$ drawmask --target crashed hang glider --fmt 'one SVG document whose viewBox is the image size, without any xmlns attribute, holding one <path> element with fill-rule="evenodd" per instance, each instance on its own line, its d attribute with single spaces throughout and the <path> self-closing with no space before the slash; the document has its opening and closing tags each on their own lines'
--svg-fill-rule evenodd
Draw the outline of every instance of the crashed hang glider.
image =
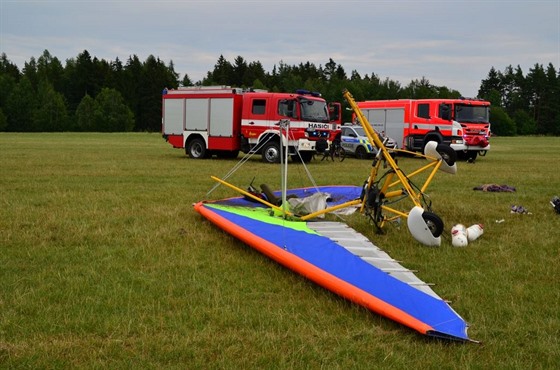
<svg viewBox="0 0 560 370">
<path fill-rule="evenodd" d="M 420 242 L 427 245 L 439 245 L 439 237 L 430 226 L 437 218 L 426 217 L 427 213 L 422 206 L 423 193 L 436 170 L 444 168 L 453 172 L 454 166 L 444 161 L 441 155 L 432 144 L 427 145 L 428 151 L 433 150 L 434 157 L 425 155 L 431 164 L 408 176 L 404 175 L 377 136 L 370 138 L 380 149 L 377 160 L 385 159 L 394 171 L 381 182 L 375 180 L 380 166 L 375 162 L 365 186 L 323 186 L 310 188 L 286 189 L 286 166 L 282 173 L 282 191 L 273 192 L 266 186 L 261 186 L 263 197 L 253 191 L 246 191 L 216 177 L 212 177 L 215 181 L 238 192 L 241 196 L 221 200 L 200 202 L 193 205 L 196 211 L 223 230 L 279 263 L 337 294 L 370 310 L 411 328 L 425 335 L 459 341 L 472 341 L 467 334 L 467 323 L 440 297 L 411 271 L 404 267 L 364 237 L 343 223 L 324 220 L 323 215 L 354 206 L 369 214 L 379 228 L 390 219 L 382 212 L 394 212 L 397 216 L 406 218 L 410 232 Z M 288 207 L 290 198 L 307 199 L 318 195 L 323 198 L 325 204 L 302 213 Z M 412 200 L 413 208 L 408 212 L 397 210 L 384 203 L 383 199 L 405 195 Z M 433 168 L 428 180 L 419 191 L 414 191 L 408 179 L 426 168 Z M 286 127 L 285 136 L 289 135 L 289 122 L 279 122 Z M 391 190 L 396 185 L 405 190 Z"/>
<path fill-rule="evenodd" d="M 370 310 L 409 327 L 425 335 L 460 341 L 469 341 L 466 322 L 425 283 L 363 236 L 341 222 L 292 220 L 271 215 L 269 207 L 247 200 L 245 196 L 211 202 L 199 202 L 194 206 L 195 210 L 220 228 L 277 262 L 337 294 Z M 332 207 L 360 196 L 362 188 L 349 186 L 324 187 L 287 190 L 287 194 L 302 198 L 317 192 L 329 194 L 328 205 Z"/>
</svg>

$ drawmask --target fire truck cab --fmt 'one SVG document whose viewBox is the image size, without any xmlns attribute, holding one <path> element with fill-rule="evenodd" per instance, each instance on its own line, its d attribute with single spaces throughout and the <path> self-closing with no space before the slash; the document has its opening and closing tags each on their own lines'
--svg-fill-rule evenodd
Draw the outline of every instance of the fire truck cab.
<svg viewBox="0 0 560 370">
<path fill-rule="evenodd" d="M 490 133 L 489 113 L 490 109 L 490 102 L 476 99 L 422 99 L 418 100 L 400 99 L 396 100 L 364 101 L 356 103 L 360 108 L 372 126 L 379 132 L 385 131 L 386 135 L 395 139 L 401 148 L 412 151 L 422 151 L 427 142 L 432 141 L 449 145 L 459 154 L 470 159 L 476 158 L 478 154 L 485 155 L 490 149 L 489 139 Z"/>
<path fill-rule="evenodd" d="M 205 158 L 215 154 L 220 157 L 237 157 L 239 151 L 246 153 L 260 153 L 264 162 L 275 163 L 280 162 L 280 145 L 283 145 L 294 160 L 310 161 L 316 151 L 321 151 L 328 147 L 328 142 L 340 130 L 341 114 L 340 103 L 332 103 L 329 107 L 320 94 L 302 90 L 293 93 L 274 93 L 226 87 L 193 87 L 174 90 L 164 90 L 162 112 L 162 133 L 165 139 L 176 148 L 184 148 L 191 158 Z M 287 136 L 281 133 L 278 123 L 286 119 L 291 122 Z"/>
</svg>

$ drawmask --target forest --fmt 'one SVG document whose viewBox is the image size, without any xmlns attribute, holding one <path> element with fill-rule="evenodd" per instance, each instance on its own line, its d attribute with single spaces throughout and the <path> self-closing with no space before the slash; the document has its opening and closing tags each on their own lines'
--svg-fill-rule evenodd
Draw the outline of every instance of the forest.
<svg viewBox="0 0 560 370">
<path fill-rule="evenodd" d="M 95 57 L 85 50 L 74 58 L 67 59 L 64 64 L 46 50 L 37 58 L 31 57 L 20 70 L 4 52 L 0 57 L 0 131 L 15 132 L 59 132 L 63 131 L 114 132 L 138 131 L 161 132 L 161 94 L 163 89 L 195 85 L 203 86 L 220 85 L 288 92 L 301 88 L 321 92 L 326 101 L 341 101 L 341 90 L 348 89 L 357 101 L 386 99 L 457 98 L 461 96 L 460 92 L 443 86 L 436 86 L 423 76 L 406 84 L 386 78 L 382 79 L 373 72 L 362 76 L 354 70 L 348 75 L 343 66 L 330 59 L 322 66 L 307 62 L 289 66 L 281 61 L 270 71 L 265 71 L 259 60 L 250 62 L 239 56 L 230 62 L 220 55 L 213 69 L 200 81 L 191 81 L 187 73 L 181 78 L 172 61 L 165 63 L 151 54 L 144 62 L 133 54 L 124 63 L 119 59 L 109 61 Z M 478 98 L 492 102 L 491 121 L 493 134 L 503 136 L 528 135 L 560 135 L 560 72 L 551 63 L 546 66 L 536 64 L 525 73 L 520 67 L 507 66 L 502 70 L 492 67 L 480 84 Z"/>
</svg>

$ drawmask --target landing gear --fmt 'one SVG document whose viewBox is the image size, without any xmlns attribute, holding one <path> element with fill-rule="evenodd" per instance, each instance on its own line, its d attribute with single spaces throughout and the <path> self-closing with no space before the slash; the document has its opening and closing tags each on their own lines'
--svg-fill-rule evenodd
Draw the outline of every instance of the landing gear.
<svg viewBox="0 0 560 370">
<path fill-rule="evenodd" d="M 362 194 L 362 201 L 364 196 L 366 196 L 365 205 L 365 212 L 366 216 L 368 216 L 375 226 L 378 234 L 383 234 L 383 226 L 385 219 L 381 207 L 383 203 L 384 199 L 384 194 L 380 192 L 377 186 L 374 183 L 368 191 L 365 187 Z"/>
<path fill-rule="evenodd" d="M 440 237 L 443 232 L 444 226 L 443 222 L 439 216 L 438 216 L 434 213 L 426 211 L 424 211 L 422 215 L 423 220 L 425 221 L 426 225 L 432 234 L 435 238 Z"/>
<path fill-rule="evenodd" d="M 427 246 L 441 246 L 441 236 L 444 227 L 441 218 L 433 213 L 426 211 L 424 211 L 422 207 L 416 206 L 408 213 L 407 225 L 412 236 L 419 242 Z"/>
<path fill-rule="evenodd" d="M 449 146 L 445 144 L 438 144 L 436 148 L 437 153 L 441 156 L 441 157 L 449 166 L 453 166 L 455 163 L 457 158 L 457 154 L 456 151 Z"/>
</svg>

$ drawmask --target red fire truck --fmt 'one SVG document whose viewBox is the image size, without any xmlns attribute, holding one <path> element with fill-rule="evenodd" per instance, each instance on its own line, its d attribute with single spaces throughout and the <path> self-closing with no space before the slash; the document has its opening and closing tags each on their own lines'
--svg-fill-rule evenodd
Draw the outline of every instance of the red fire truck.
<svg viewBox="0 0 560 370">
<path fill-rule="evenodd" d="M 280 144 L 286 147 L 293 160 L 310 161 L 317 150 L 324 150 L 340 128 L 341 118 L 341 110 L 340 103 L 327 104 L 320 94 L 299 89 L 296 93 L 273 93 L 264 91 L 245 90 L 225 87 L 191 87 L 172 90 L 164 89 L 162 97 L 162 135 L 174 148 L 184 148 L 187 155 L 193 158 L 204 158 L 214 155 L 226 158 L 235 158 L 240 151 L 247 153 L 252 152 L 261 154 L 263 161 L 273 163 L 280 162 Z M 286 119 L 290 120 L 289 137 L 282 135 L 278 123 Z"/>
<path fill-rule="evenodd" d="M 384 132 L 386 136 L 393 138 L 399 143 L 399 147 L 412 151 L 422 151 L 428 140 L 449 145 L 461 156 L 473 160 L 479 155 L 485 155 L 490 148 L 489 140 L 490 132 L 489 114 L 490 108 L 490 103 L 482 100 L 461 98 L 457 99 L 386 100 L 357 102 L 357 104 L 373 127 L 379 132 Z"/>
</svg>

